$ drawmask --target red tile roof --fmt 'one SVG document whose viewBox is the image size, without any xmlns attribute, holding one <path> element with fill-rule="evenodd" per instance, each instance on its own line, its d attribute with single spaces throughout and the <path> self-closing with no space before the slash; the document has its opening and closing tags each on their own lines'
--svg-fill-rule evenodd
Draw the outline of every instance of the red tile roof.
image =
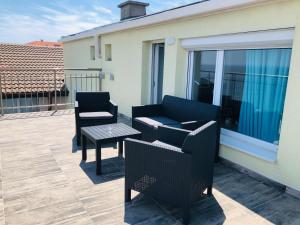
<svg viewBox="0 0 300 225">
<path fill-rule="evenodd" d="M 6 44 L 0 44 L 0 68 L 2 92 L 7 95 L 10 94 L 22 94 L 34 92 L 52 92 L 55 90 L 54 73 L 53 68 L 63 68 L 63 48 L 28 46 L 29 45 Z M 64 86 L 64 73 L 62 69 L 56 72 L 56 86 L 57 90 L 61 90 Z M 25 69 L 23 70 L 14 70 L 13 68 Z"/>
<path fill-rule="evenodd" d="M 61 42 L 57 42 L 41 41 L 32 41 L 34 42 L 30 42 L 25 45 L 36 46 L 51 47 L 62 47 L 63 45 L 63 43 Z"/>
</svg>

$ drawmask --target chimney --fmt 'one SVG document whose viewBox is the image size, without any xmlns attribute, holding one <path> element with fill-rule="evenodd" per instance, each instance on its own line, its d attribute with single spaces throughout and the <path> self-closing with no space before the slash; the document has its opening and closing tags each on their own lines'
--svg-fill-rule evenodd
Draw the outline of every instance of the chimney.
<svg viewBox="0 0 300 225">
<path fill-rule="evenodd" d="M 146 7 L 150 5 L 147 3 L 140 2 L 136 1 L 127 1 L 117 6 L 121 9 L 121 21 L 124 20 L 128 19 L 142 16 L 146 15 Z"/>
</svg>

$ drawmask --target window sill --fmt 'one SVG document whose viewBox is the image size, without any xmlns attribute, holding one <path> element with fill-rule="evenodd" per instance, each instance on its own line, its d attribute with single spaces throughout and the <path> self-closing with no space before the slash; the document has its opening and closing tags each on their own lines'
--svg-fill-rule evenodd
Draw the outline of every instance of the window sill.
<svg viewBox="0 0 300 225">
<path fill-rule="evenodd" d="M 271 163 L 276 163 L 277 161 L 277 156 L 278 146 L 273 144 L 269 143 L 250 137 L 231 131 L 222 128 L 221 133 L 221 137 L 220 142 L 221 144 L 229 147 L 241 152 L 268 162 Z"/>
</svg>

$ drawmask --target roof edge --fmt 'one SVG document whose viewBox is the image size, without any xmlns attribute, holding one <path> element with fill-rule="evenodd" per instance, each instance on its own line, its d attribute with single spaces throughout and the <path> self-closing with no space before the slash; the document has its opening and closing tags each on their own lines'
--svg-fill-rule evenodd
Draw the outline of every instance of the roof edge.
<svg viewBox="0 0 300 225">
<path fill-rule="evenodd" d="M 28 47 L 35 48 L 46 48 L 57 49 L 61 49 L 64 47 L 60 46 L 62 47 L 48 46 L 38 46 L 25 44 L 11 43 L 0 42 L 0 45 L 4 45 L 17 46 L 22 47 L 26 47 L 30 48 Z"/>
<path fill-rule="evenodd" d="M 63 43 L 91 37 L 98 35 L 110 33 L 152 25 L 170 21 L 178 19 L 185 18 L 198 15 L 202 15 L 214 13 L 218 11 L 222 11 L 237 8 L 246 7 L 257 4 L 272 1 L 270 0 L 212 0 L 204 0 L 202 1 L 186 5 L 144 16 L 114 23 L 91 29 L 75 34 L 70 35 L 61 37 L 60 41 Z"/>
<path fill-rule="evenodd" d="M 118 5 L 119 9 L 120 8 L 126 5 L 130 4 L 134 4 L 144 6 L 149 6 L 149 3 L 146 3 L 137 1 L 133 1 L 129 0 L 129 1 L 124 2 Z"/>
</svg>

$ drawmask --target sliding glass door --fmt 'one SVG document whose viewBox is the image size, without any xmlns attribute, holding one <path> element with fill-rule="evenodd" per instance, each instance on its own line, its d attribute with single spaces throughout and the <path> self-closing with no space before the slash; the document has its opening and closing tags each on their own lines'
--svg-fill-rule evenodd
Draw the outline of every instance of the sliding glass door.
<svg viewBox="0 0 300 225">
<path fill-rule="evenodd" d="M 222 106 L 222 128 L 226 130 L 230 131 L 276 145 L 278 145 L 285 98 L 288 78 L 291 55 L 291 48 L 279 48 L 275 49 L 251 49 L 233 50 L 211 51 L 193 51 L 193 71 L 190 77 L 193 83 L 189 91 L 192 99 L 209 103 L 213 103 Z"/>
</svg>

